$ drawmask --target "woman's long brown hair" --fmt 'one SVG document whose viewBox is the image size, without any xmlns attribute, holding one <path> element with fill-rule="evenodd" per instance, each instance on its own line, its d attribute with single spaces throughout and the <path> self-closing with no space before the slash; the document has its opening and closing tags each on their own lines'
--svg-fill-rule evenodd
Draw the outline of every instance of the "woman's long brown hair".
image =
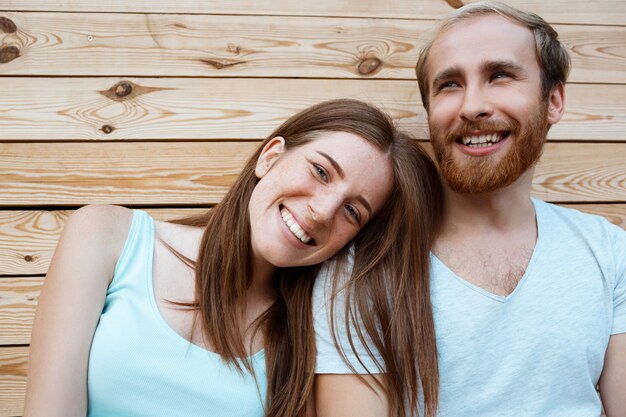
<svg viewBox="0 0 626 417">
<path fill-rule="evenodd" d="M 389 117 L 374 107 L 355 100 L 333 100 L 310 107 L 290 118 L 272 133 L 249 159 L 234 184 L 221 202 L 207 213 L 177 221 L 181 224 L 204 228 L 196 269 L 196 301 L 190 305 L 198 311 L 201 328 L 216 352 L 239 369 L 254 372 L 241 327 L 247 291 L 253 274 L 251 263 L 252 255 L 248 207 L 252 192 L 258 181 L 254 171 L 263 146 L 273 137 L 284 137 L 287 150 L 314 140 L 320 132 L 345 131 L 362 137 L 389 155 L 394 171 L 394 189 L 388 202 L 346 247 L 355 247 L 355 265 L 346 289 L 349 295 L 346 311 L 353 318 L 357 311 L 366 334 L 358 336 L 364 341 L 367 336 L 383 357 L 385 374 L 383 383 L 393 415 L 404 415 L 405 411 L 415 409 L 422 391 L 427 416 L 433 416 L 436 408 L 438 380 L 437 357 L 428 281 L 428 254 L 440 207 L 441 195 L 436 168 L 416 141 L 397 131 Z M 306 400 L 312 392 L 316 358 L 311 296 L 319 265 L 307 267 L 278 268 L 275 274 L 276 300 L 255 322 L 253 331 L 261 331 L 264 337 L 268 385 L 265 415 L 275 417 L 298 417 L 306 414 Z M 348 251 L 344 249 L 338 256 L 339 263 L 347 261 Z"/>
<path fill-rule="evenodd" d="M 366 351 L 378 351 L 383 363 L 373 358 L 377 368 L 366 370 L 370 373 L 383 372 L 383 389 L 387 398 L 390 416 L 418 415 L 421 408 L 425 417 L 435 416 L 438 403 L 438 366 L 434 324 L 430 295 L 429 254 L 440 219 L 443 197 L 437 169 L 422 147 L 405 133 L 395 131 L 396 139 L 389 149 L 394 170 L 395 185 L 391 196 L 378 216 L 365 226 L 354 240 L 354 260 L 350 279 L 340 278 L 350 269 L 347 257 L 337 257 L 333 271 L 332 294 L 342 293 L 345 303 L 342 321 L 346 323 L 346 330 L 335 328 L 336 324 L 331 322 L 331 330 L 335 338 L 335 344 L 343 353 L 345 349 L 336 336 L 337 331 L 347 332 L 350 347 L 356 355 L 350 329 L 354 330 Z M 334 317 L 338 315 L 333 298 L 330 304 Z"/>
</svg>

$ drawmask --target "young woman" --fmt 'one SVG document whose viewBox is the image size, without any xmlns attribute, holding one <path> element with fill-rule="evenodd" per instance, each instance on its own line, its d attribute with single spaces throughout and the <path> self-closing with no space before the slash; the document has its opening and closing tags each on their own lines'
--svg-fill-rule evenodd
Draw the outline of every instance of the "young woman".
<svg viewBox="0 0 626 417">
<path fill-rule="evenodd" d="M 313 285 L 321 263 L 336 255 L 338 263 L 345 263 L 353 247 L 356 255 L 352 279 L 360 301 L 383 279 L 405 291 L 425 291 L 420 297 L 426 307 L 417 321 L 428 330 L 433 327 L 427 288 L 427 257 L 441 198 L 437 171 L 418 143 L 395 129 L 388 116 L 371 106 L 354 100 L 336 100 L 312 106 L 286 121 L 261 144 L 221 203 L 203 215 L 171 223 L 154 222 L 145 212 L 112 206 L 88 206 L 77 211 L 67 223 L 50 266 L 37 311 L 32 338 L 25 416 L 36 416 L 271 416 L 290 417 L 306 415 L 315 371 L 315 348 L 311 301 Z M 400 383 L 414 378 L 414 362 L 399 360 L 397 375 L 388 376 L 383 385 L 398 392 L 399 403 L 409 395 Z M 425 392 L 436 391 L 436 355 L 433 336 L 422 340 L 425 362 L 435 373 L 422 379 Z M 395 318 L 404 307 L 380 301 L 374 294 L 375 307 Z M 391 331 L 393 339 L 413 334 L 392 323 L 375 323 Z M 426 287 L 414 289 L 416 273 Z"/>
</svg>

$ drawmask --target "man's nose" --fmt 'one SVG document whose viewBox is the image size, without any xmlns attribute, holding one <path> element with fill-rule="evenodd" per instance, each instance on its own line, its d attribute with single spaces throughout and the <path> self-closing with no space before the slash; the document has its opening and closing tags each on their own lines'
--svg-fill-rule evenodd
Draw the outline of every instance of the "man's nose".
<svg viewBox="0 0 626 417">
<path fill-rule="evenodd" d="M 461 109 L 459 114 L 462 119 L 469 121 L 476 121 L 488 118 L 493 115 L 493 105 L 489 96 L 482 86 L 468 86 L 465 90 Z"/>
</svg>

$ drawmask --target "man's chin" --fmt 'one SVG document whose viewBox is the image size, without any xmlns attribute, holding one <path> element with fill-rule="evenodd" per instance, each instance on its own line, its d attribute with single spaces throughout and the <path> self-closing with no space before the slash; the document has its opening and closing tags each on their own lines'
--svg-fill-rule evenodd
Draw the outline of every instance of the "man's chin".
<svg viewBox="0 0 626 417">
<path fill-rule="evenodd" d="M 517 180 L 521 174 L 520 170 L 502 161 L 484 160 L 479 164 L 473 164 L 460 166 L 452 161 L 444 164 L 440 164 L 440 169 L 442 177 L 450 189 L 455 192 L 462 194 L 484 194 L 493 192 L 508 186 Z"/>
</svg>

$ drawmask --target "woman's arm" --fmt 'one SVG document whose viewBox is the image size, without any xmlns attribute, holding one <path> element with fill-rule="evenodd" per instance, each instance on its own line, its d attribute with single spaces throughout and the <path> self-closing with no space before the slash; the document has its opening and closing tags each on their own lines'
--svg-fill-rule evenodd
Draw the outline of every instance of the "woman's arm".
<svg viewBox="0 0 626 417">
<path fill-rule="evenodd" d="M 85 416 L 87 411 L 87 369 L 89 352 L 92 339 L 104 302 L 106 294 L 117 260 L 123 248 L 132 218 L 132 211 L 121 207 L 107 206 L 90 206 L 79 209 L 68 219 L 49 268 L 39 300 L 32 334 L 24 417 Z"/>
<path fill-rule="evenodd" d="M 361 377 L 351 374 L 317 374 L 315 378 L 315 400 L 317 416 L 330 417 L 386 417 L 388 413 L 387 404 L 384 393 L 374 380 L 383 381 L 379 376 L 360 375 Z"/>
<path fill-rule="evenodd" d="M 607 417 L 622 417 L 626 416 L 626 333 L 611 335 L 605 357 L 604 368 L 599 383 L 601 397 L 605 413 Z"/>
</svg>

